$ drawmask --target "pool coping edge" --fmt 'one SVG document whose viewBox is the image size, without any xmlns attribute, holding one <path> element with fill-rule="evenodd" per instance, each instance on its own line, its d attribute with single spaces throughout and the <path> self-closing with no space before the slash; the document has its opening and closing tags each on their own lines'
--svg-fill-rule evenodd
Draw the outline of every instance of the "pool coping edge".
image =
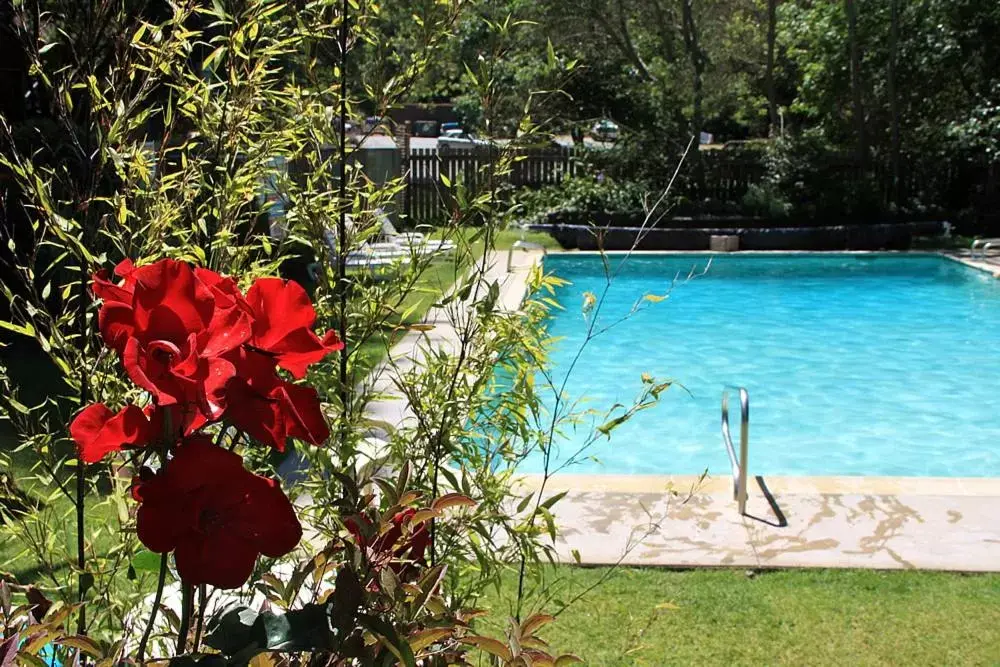
<svg viewBox="0 0 1000 667">
<path fill-rule="evenodd" d="M 828 476 L 802 476 L 762 475 L 763 480 L 770 492 L 790 494 L 841 494 L 1000 497 L 1000 478 L 956 477 Z M 553 476 L 545 482 L 546 491 L 556 493 L 563 491 L 627 493 L 732 493 L 733 485 L 730 476 L 594 474 L 561 473 Z M 519 483 L 530 489 L 540 489 L 544 478 L 541 473 L 521 473 L 515 476 Z M 757 483 L 751 479 L 751 486 L 757 488 Z"/>
</svg>

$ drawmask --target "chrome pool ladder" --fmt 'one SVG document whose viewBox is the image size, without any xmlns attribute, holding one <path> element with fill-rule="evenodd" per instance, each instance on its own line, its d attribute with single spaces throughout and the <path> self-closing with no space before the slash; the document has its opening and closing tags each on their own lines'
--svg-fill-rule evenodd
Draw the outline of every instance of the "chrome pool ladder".
<svg viewBox="0 0 1000 667">
<path fill-rule="evenodd" d="M 986 259 L 989 255 L 990 251 L 995 250 L 1000 250 L 1000 238 L 988 238 L 984 239 L 974 239 L 970 248 L 970 258 L 975 259 Z"/>
<path fill-rule="evenodd" d="M 734 487 L 734 497 L 737 501 L 740 514 L 745 515 L 747 496 L 748 460 L 749 417 L 749 393 L 744 387 L 728 386 L 723 389 L 721 404 L 721 426 L 723 439 L 731 464 Z M 731 390 L 738 391 L 741 409 L 740 438 L 740 449 L 738 458 L 730 435 L 729 418 L 729 394 Z"/>
</svg>

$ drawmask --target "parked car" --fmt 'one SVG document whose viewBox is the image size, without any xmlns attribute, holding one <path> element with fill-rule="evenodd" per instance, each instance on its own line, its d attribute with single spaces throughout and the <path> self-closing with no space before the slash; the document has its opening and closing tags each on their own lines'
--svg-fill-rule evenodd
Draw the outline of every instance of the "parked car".
<svg viewBox="0 0 1000 667">
<path fill-rule="evenodd" d="M 448 132 L 453 131 L 462 131 L 461 123 L 456 122 L 445 122 L 440 124 L 440 135 L 443 136 Z"/>
<path fill-rule="evenodd" d="M 602 141 L 616 141 L 619 136 L 619 125 L 608 119 L 604 119 L 596 122 L 591 131 L 592 138 Z"/>
<path fill-rule="evenodd" d="M 475 148 L 489 145 L 488 141 L 476 137 L 460 129 L 448 129 L 438 140 L 438 149 L 442 151 L 446 151 L 454 149 L 464 149 Z"/>
</svg>

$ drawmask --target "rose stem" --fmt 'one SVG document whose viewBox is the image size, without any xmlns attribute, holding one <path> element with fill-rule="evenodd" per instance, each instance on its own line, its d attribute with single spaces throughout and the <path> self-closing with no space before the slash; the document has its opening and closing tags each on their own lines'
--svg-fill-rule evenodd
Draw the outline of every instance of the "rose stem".
<svg viewBox="0 0 1000 667">
<path fill-rule="evenodd" d="M 167 569 L 167 559 L 168 555 L 165 551 L 161 556 L 158 582 L 150 615 L 150 617 L 140 642 L 137 654 L 137 660 L 140 665 L 144 663 L 145 651 L 159 608 L 164 587 Z"/>
<path fill-rule="evenodd" d="M 176 654 L 181 655 L 186 651 L 188 636 L 190 632 L 193 603 L 193 585 L 184 583 L 182 586 L 182 610 L 178 634 Z"/>
<path fill-rule="evenodd" d="M 200 584 L 198 591 L 199 602 L 198 603 L 198 613 L 193 647 L 192 651 L 196 653 L 199 651 L 203 625 L 204 616 L 206 608 L 206 584 Z"/>
<path fill-rule="evenodd" d="M 143 664 L 147 644 L 158 613 L 166 578 L 168 552 L 164 552 L 161 556 L 158 581 L 149 620 L 145 629 L 138 648 L 137 658 L 138 664 Z M 160 467 L 158 474 L 162 474 L 167 464 L 167 451 L 173 440 L 173 428 L 170 410 L 165 410 L 163 416 L 163 442 L 159 451 Z"/>
</svg>

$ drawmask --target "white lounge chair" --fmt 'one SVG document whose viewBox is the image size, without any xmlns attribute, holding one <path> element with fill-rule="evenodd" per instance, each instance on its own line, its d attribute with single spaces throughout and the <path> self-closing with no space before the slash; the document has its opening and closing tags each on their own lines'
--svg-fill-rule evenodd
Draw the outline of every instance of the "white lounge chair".
<svg viewBox="0 0 1000 667">
<path fill-rule="evenodd" d="M 376 215 L 380 222 L 381 228 L 381 237 L 385 239 L 390 243 L 394 243 L 411 251 L 421 254 L 428 254 L 453 252 L 457 246 L 453 240 L 428 239 L 424 233 L 411 232 L 407 233 L 399 232 L 394 226 L 388 216 L 382 209 L 377 209 Z"/>
<path fill-rule="evenodd" d="M 372 251 L 382 256 L 391 257 L 410 257 L 412 254 L 409 248 L 400 243 L 390 240 L 385 241 L 366 241 L 361 244 L 360 248 Z M 346 215 L 346 226 L 349 236 L 354 233 L 354 222 L 352 216 Z M 328 229 L 326 233 L 333 233 L 333 230 Z M 336 239 L 335 232 L 333 238 Z"/>
<path fill-rule="evenodd" d="M 346 263 L 349 268 L 380 268 L 395 265 L 405 265 L 410 263 L 412 257 L 408 251 L 394 244 L 374 243 L 366 243 L 347 253 Z M 326 229 L 323 235 L 331 261 L 335 263 L 339 252 L 336 232 L 331 229 Z"/>
<path fill-rule="evenodd" d="M 984 259 L 988 257 L 991 251 L 1000 251 L 1000 238 L 989 238 L 985 239 L 977 239 L 972 242 L 970 250 L 970 255 L 973 259 L 978 258 Z"/>
</svg>

